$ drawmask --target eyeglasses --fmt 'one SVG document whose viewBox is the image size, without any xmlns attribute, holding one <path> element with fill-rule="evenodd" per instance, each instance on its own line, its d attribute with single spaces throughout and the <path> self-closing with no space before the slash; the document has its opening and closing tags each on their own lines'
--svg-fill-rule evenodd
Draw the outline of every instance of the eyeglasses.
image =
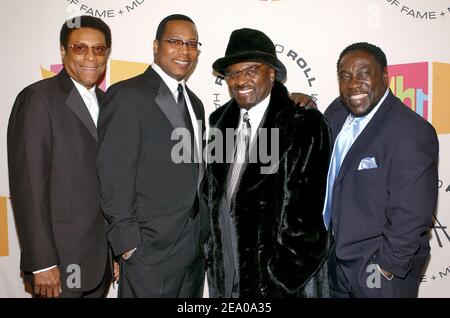
<svg viewBox="0 0 450 318">
<path fill-rule="evenodd" d="M 89 48 L 92 48 L 94 55 L 99 56 L 104 56 L 108 54 L 109 50 L 110 49 L 103 45 L 97 45 L 90 47 L 88 45 L 81 43 L 77 43 L 75 44 L 69 45 L 69 46 L 76 55 L 83 55 L 83 56 L 87 54 L 89 50 Z"/>
<path fill-rule="evenodd" d="M 172 39 L 163 39 L 162 41 L 169 43 L 170 46 L 177 49 L 180 49 L 184 46 L 182 45 L 186 45 L 187 49 L 190 50 L 194 51 L 198 50 L 199 46 L 203 45 L 200 42 L 196 41 L 185 41 L 178 39 L 170 38 Z"/>
<path fill-rule="evenodd" d="M 229 71 L 225 71 L 224 75 L 226 80 L 234 80 L 240 77 L 242 73 L 245 77 L 250 78 L 255 78 L 258 74 L 258 73 L 257 69 L 263 65 L 265 64 L 259 64 L 261 65 L 253 66 L 249 67 L 242 70 L 233 72 Z"/>
</svg>

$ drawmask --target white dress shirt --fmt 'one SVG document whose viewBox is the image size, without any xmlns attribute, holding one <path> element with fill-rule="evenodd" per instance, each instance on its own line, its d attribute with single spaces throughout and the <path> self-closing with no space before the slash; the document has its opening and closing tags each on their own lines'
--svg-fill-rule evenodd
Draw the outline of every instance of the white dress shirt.
<svg viewBox="0 0 450 318">
<path fill-rule="evenodd" d="M 364 129 L 373 117 L 378 110 L 380 106 L 383 102 L 387 96 L 389 92 L 389 88 L 388 88 L 381 99 L 380 100 L 371 112 L 361 118 L 361 120 L 358 133 L 357 134 L 355 140 L 360 134 Z M 354 118 L 354 116 L 350 113 L 346 119 L 346 120 L 341 130 L 343 130 L 346 126 L 350 125 Z"/>
<path fill-rule="evenodd" d="M 97 126 L 97 124 L 99 113 L 99 107 L 97 97 L 95 92 L 96 88 L 96 86 L 92 87 L 93 88 L 88 89 L 76 81 L 71 78 L 74 84 L 81 96 L 94 122 L 95 126 Z"/>
<path fill-rule="evenodd" d="M 247 109 L 241 107 L 240 112 L 240 116 L 239 123 L 237 127 L 241 127 L 243 122 L 243 117 L 246 112 L 248 112 L 249 120 L 251 128 L 251 136 L 250 143 L 251 145 L 253 141 L 259 127 L 266 111 L 270 101 L 270 98 L 271 94 L 269 94 L 266 98 L 259 103 L 248 110 L 245 110 Z"/>
</svg>

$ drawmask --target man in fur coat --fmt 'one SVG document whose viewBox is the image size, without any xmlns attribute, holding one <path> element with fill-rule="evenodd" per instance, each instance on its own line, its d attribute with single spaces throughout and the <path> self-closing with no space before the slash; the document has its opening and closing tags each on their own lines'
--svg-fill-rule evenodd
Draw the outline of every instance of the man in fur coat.
<svg viewBox="0 0 450 318">
<path fill-rule="evenodd" d="M 213 65 L 213 69 L 224 76 L 233 99 L 210 115 L 210 137 L 208 151 L 207 181 L 204 185 L 204 194 L 208 201 L 211 225 L 211 236 L 205 248 L 207 259 L 210 297 L 326 297 L 328 293 L 327 276 L 323 265 L 328 253 L 328 235 L 323 224 L 322 213 L 330 151 L 330 131 L 325 119 L 318 110 L 296 107 L 281 81 L 286 77 L 286 68 L 277 58 L 273 42 L 261 31 L 250 29 L 233 30 L 224 57 L 217 60 Z"/>
</svg>

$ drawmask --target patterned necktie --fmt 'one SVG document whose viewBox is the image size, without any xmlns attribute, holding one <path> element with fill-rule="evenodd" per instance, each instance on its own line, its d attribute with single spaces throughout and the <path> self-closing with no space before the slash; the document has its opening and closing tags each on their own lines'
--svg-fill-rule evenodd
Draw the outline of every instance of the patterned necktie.
<svg viewBox="0 0 450 318">
<path fill-rule="evenodd" d="M 86 106 L 93 120 L 95 125 L 97 126 L 97 124 L 99 113 L 99 108 L 96 102 L 95 98 L 90 91 L 86 91 L 84 94 L 84 100 L 86 104 Z"/>
<path fill-rule="evenodd" d="M 343 127 L 336 140 L 332 155 L 327 177 L 327 183 L 326 194 L 323 211 L 323 217 L 325 226 L 328 231 L 331 219 L 332 197 L 334 184 L 339 172 L 340 168 L 345 157 L 349 149 L 356 139 L 359 133 L 360 125 L 362 118 L 357 117 Z"/>
<path fill-rule="evenodd" d="M 234 162 L 232 165 L 231 175 L 227 189 L 227 196 L 228 202 L 231 202 L 234 192 L 235 188 L 238 183 L 240 174 L 242 167 L 247 159 L 248 158 L 249 144 L 251 133 L 251 125 L 250 125 L 248 112 L 245 112 L 243 118 L 243 122 L 237 136 L 235 151 Z"/>
</svg>

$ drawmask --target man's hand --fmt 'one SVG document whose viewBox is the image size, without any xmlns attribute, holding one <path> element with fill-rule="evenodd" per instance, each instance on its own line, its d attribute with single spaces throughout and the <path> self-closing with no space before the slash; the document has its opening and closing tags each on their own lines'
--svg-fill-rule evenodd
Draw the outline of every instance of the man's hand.
<svg viewBox="0 0 450 318">
<path fill-rule="evenodd" d="M 378 267 L 381 273 L 386 279 L 391 280 L 393 278 L 393 274 L 384 270 L 379 266 Z"/>
<path fill-rule="evenodd" d="M 118 262 L 117 263 L 114 259 L 114 281 L 117 282 L 118 282 L 119 278 L 119 270 L 120 270 Z"/>
<path fill-rule="evenodd" d="M 311 96 L 301 93 L 290 93 L 289 96 L 294 102 L 297 106 L 310 108 L 317 109 L 317 106 L 314 98 Z"/>
<path fill-rule="evenodd" d="M 60 272 L 57 266 L 53 268 L 46 271 L 34 274 L 34 293 L 41 297 L 48 298 L 59 297 L 61 290 Z"/>
</svg>

